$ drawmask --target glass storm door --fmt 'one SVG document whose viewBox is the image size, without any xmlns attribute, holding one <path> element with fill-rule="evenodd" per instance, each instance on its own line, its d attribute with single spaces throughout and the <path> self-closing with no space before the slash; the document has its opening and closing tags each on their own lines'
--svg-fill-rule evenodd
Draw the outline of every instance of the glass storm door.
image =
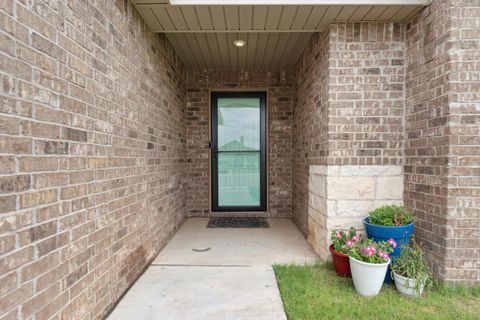
<svg viewBox="0 0 480 320">
<path fill-rule="evenodd" d="M 265 101 L 265 93 L 255 92 L 246 93 L 242 92 L 230 93 L 218 92 L 212 94 L 212 200 L 213 211 L 266 211 L 266 166 Z"/>
</svg>

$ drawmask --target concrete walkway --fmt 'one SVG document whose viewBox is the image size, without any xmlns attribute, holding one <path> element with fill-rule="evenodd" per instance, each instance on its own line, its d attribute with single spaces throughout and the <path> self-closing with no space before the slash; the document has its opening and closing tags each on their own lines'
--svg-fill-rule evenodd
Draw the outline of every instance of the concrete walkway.
<svg viewBox="0 0 480 320">
<path fill-rule="evenodd" d="M 271 265 L 275 263 L 292 264 L 315 263 L 316 257 L 294 224 L 289 219 L 269 219 L 270 228 L 258 229 L 206 229 L 207 219 L 196 218 L 187 220 L 176 235 L 162 251 L 143 275 L 132 287 L 107 320 L 141 319 L 148 320 L 171 320 L 208 319 L 223 320 L 248 319 L 281 320 L 286 319 L 280 295 Z"/>
</svg>

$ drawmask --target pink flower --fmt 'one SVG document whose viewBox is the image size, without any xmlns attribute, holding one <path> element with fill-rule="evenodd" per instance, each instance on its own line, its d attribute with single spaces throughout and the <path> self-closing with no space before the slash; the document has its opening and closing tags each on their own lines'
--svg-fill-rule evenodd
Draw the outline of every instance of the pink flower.
<svg viewBox="0 0 480 320">
<path fill-rule="evenodd" d="M 352 247 L 353 245 L 353 241 L 349 240 L 346 242 L 346 244 L 348 247 Z"/>
<path fill-rule="evenodd" d="M 365 255 L 367 255 L 371 257 L 372 256 L 376 253 L 373 251 L 371 246 L 369 246 L 367 247 L 363 249 L 362 248 L 362 253 Z"/>
<path fill-rule="evenodd" d="M 337 239 L 341 239 L 343 236 L 341 232 L 337 232 L 336 235 Z"/>
<path fill-rule="evenodd" d="M 359 237 L 355 235 L 355 236 L 352 237 L 352 239 L 354 242 L 358 242 L 359 241 Z"/>
<path fill-rule="evenodd" d="M 378 257 L 379 256 L 387 260 L 389 259 L 389 255 L 385 252 L 381 251 L 378 253 Z"/>
<path fill-rule="evenodd" d="M 374 254 L 376 252 L 376 248 L 373 246 L 369 246 L 365 249 L 368 251 L 372 251 Z"/>
<path fill-rule="evenodd" d="M 394 248 L 396 248 L 397 244 L 395 240 L 391 238 L 391 239 L 388 240 L 388 243 Z"/>
</svg>

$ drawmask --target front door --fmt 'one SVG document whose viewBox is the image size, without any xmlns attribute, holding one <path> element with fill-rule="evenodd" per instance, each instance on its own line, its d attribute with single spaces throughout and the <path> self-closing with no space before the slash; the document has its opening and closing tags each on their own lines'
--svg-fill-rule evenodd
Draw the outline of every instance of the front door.
<svg viewBox="0 0 480 320">
<path fill-rule="evenodd" d="M 266 134 L 265 129 L 266 115 L 266 96 L 264 92 L 238 92 L 232 93 L 218 92 L 212 94 L 212 141 L 211 145 L 212 157 L 212 211 L 266 211 Z"/>
</svg>

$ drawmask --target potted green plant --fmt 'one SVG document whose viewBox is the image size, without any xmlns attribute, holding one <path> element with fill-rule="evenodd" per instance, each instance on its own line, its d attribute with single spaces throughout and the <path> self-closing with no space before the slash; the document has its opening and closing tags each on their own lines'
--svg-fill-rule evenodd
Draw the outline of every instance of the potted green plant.
<svg viewBox="0 0 480 320">
<path fill-rule="evenodd" d="M 386 241 L 389 239 L 393 239 L 400 245 L 392 252 L 391 257 L 396 257 L 400 255 L 401 251 L 400 246 L 404 244 L 409 244 L 414 228 L 414 220 L 412 212 L 404 206 L 389 205 L 378 208 L 370 212 L 368 217 L 363 220 L 367 237 L 375 241 Z M 390 276 L 390 272 L 387 272 L 385 282 L 390 283 L 392 280 Z"/>
<path fill-rule="evenodd" d="M 411 245 L 403 245 L 400 256 L 392 259 L 392 278 L 394 279 L 397 290 L 409 297 L 420 297 L 425 287 L 431 285 L 431 273 L 429 269 L 422 250 L 419 245 L 412 241 Z"/>
<path fill-rule="evenodd" d="M 349 260 L 348 255 L 346 254 L 352 245 L 360 240 L 360 239 L 355 228 L 351 227 L 349 231 L 345 232 L 341 230 L 336 230 L 332 231 L 331 236 L 331 244 L 329 248 L 335 268 L 336 272 L 339 276 L 346 277 L 350 277 L 351 275 Z"/>
<path fill-rule="evenodd" d="M 390 260 L 389 253 L 391 253 L 396 245 L 395 241 L 389 238 L 388 242 L 383 241 L 377 243 L 370 239 L 362 238 L 359 242 L 353 243 L 348 252 L 351 271 L 354 286 L 358 294 L 365 296 L 375 296 L 380 292 Z"/>
</svg>

